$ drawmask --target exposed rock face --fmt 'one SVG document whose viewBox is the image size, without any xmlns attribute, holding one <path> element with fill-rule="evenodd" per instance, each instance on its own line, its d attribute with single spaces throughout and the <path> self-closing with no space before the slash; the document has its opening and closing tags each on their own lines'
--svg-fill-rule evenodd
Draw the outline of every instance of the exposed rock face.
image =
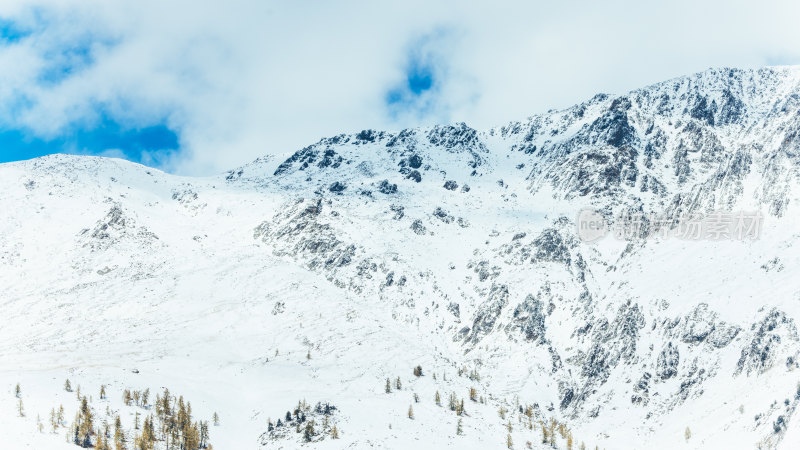
<svg viewBox="0 0 800 450">
<path fill-rule="evenodd" d="M 773 309 L 759 322 L 752 324 L 751 330 L 753 333 L 748 344 L 742 349 L 740 358 L 737 364 L 736 373 L 762 373 L 771 368 L 781 359 L 789 368 L 793 366 L 792 362 L 798 359 L 798 350 L 797 346 L 798 338 L 797 331 L 794 321 L 786 316 L 783 312 Z"/>
</svg>

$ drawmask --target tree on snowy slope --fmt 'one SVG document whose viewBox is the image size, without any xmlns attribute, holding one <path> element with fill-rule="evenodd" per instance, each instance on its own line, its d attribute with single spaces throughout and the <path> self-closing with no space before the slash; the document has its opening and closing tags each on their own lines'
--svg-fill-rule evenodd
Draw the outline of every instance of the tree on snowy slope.
<svg viewBox="0 0 800 450">
<path fill-rule="evenodd" d="M 125 449 L 125 446 L 127 442 L 124 432 L 122 428 L 121 420 L 118 414 L 115 419 L 115 425 L 114 440 L 115 450 L 121 450 Z"/>
<path fill-rule="evenodd" d="M 84 396 L 81 401 L 81 405 L 76 418 L 76 422 L 74 428 L 74 443 L 84 448 L 88 448 L 92 445 L 91 440 L 94 428 L 93 425 L 93 415 L 90 408 L 89 409 L 87 398 Z"/>
</svg>

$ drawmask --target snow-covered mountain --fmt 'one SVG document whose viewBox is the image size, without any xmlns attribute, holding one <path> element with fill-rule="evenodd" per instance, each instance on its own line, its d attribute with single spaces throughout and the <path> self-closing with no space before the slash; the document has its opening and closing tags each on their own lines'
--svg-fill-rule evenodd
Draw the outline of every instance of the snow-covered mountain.
<svg viewBox="0 0 800 450">
<path fill-rule="evenodd" d="M 579 105 L 480 132 L 462 124 L 388 132 L 369 130 L 324 139 L 284 158 L 265 157 L 215 178 L 181 178 L 121 160 L 57 155 L 0 166 L 0 303 L 5 319 L 0 327 L 0 434 L 8 448 L 70 448 L 64 427 L 39 433 L 35 419 L 63 403 L 69 423 L 79 405 L 75 394 L 63 391 L 64 378 L 88 392 L 98 424 L 118 414 L 132 439 L 136 413 L 146 417 L 153 409 L 122 404 L 123 389 L 169 390 L 192 400 L 194 418 L 208 421 L 216 411 L 222 420 L 209 431 L 213 448 L 505 448 L 511 438 L 514 448 L 543 448 L 542 435 L 556 419 L 556 445 L 593 448 L 792 448 L 800 442 L 800 418 L 793 417 L 800 398 L 799 371 L 800 253 L 800 96 L 800 67 L 754 70 L 719 69 L 674 79 L 622 95 L 599 95 Z M 593 208 L 608 220 L 635 213 L 676 219 L 720 210 L 761 212 L 760 239 L 684 240 L 663 236 L 658 224 L 649 221 L 635 238 L 582 242 L 575 221 L 583 208 Z M 307 423 L 269 427 L 300 401 L 309 404 Z M 451 393 L 466 402 L 461 415 L 447 407 Z M 15 383 L 19 382 L 27 416 L 18 417 Z M 313 419 L 316 427 L 309 443 L 301 430 Z M 315 412 L 317 402 L 335 407 Z M 103 384 L 110 398 L 98 398 Z M 329 436 L 335 424 L 340 439 Z"/>
</svg>

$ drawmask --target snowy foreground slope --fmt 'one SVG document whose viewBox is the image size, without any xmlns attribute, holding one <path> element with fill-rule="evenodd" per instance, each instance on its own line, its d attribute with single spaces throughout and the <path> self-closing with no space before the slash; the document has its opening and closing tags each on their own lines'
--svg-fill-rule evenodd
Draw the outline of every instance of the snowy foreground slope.
<svg viewBox="0 0 800 450">
<path fill-rule="evenodd" d="M 151 389 L 151 400 L 165 388 L 191 402 L 193 420 L 210 422 L 210 441 L 216 449 L 307 448 L 507 448 L 552 448 L 541 439 L 555 419 L 555 447 L 596 448 L 796 448 L 800 443 L 800 337 L 797 330 L 800 309 L 800 68 L 769 68 L 756 71 L 712 70 L 615 96 L 599 95 L 584 103 L 482 132 L 461 124 L 389 133 L 369 130 L 325 139 L 284 158 L 266 157 L 217 177 L 187 179 L 119 160 L 58 155 L 0 166 L 0 448 L 69 449 L 68 428 L 80 405 L 76 392 L 63 389 L 66 378 L 88 398 L 97 428 L 119 416 L 130 442 L 140 432 L 133 423 L 155 413 L 152 406 L 123 405 L 122 391 Z M 654 222 L 628 241 L 608 236 L 593 245 L 577 238 L 576 216 L 585 207 L 595 208 L 611 222 L 620 214 L 653 213 L 672 218 L 715 211 L 759 211 L 764 217 L 759 239 L 684 240 L 662 236 Z M 268 429 L 301 401 L 309 404 L 305 423 Z M 65 421 L 52 433 L 48 415 L 63 404 Z M 25 416 L 19 418 L 15 384 L 20 384 Z M 464 411 L 448 408 L 452 392 Z M 332 405 L 327 414 L 314 411 L 317 403 Z M 306 424 L 314 420 L 314 432 L 306 438 Z"/>
</svg>

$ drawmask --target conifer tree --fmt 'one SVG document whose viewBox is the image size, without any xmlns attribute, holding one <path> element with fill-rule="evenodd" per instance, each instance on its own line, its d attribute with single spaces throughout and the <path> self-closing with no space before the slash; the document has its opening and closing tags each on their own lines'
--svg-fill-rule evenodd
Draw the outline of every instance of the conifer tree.
<svg viewBox="0 0 800 450">
<path fill-rule="evenodd" d="M 412 405 L 409 405 L 408 414 L 408 418 L 410 419 L 414 419 L 414 414 Z"/>
<path fill-rule="evenodd" d="M 163 406 L 163 413 L 167 416 L 172 415 L 170 400 L 170 395 L 169 391 L 166 387 L 162 398 Z"/>
<path fill-rule="evenodd" d="M 688 442 L 692 436 L 692 434 L 690 428 L 687 426 L 685 430 L 684 436 L 686 441 Z"/>
<path fill-rule="evenodd" d="M 23 402 L 21 398 L 19 398 L 17 408 L 19 417 L 25 417 L 24 407 Z"/>
<path fill-rule="evenodd" d="M 438 391 L 436 391 L 435 396 L 435 402 L 437 406 L 441 406 L 441 400 L 440 395 Z"/>
<path fill-rule="evenodd" d="M 396 380 L 395 386 L 397 390 L 401 390 L 402 388 L 401 381 L 400 377 L 397 377 Z"/>
<path fill-rule="evenodd" d="M 334 425 L 332 429 L 330 434 L 332 439 L 337 439 L 339 438 L 339 434 L 338 429 L 336 425 Z"/>
<path fill-rule="evenodd" d="M 213 417 L 212 419 L 215 426 L 219 426 L 220 420 L 219 422 L 219 418 L 216 412 L 213 413 Z"/>
<path fill-rule="evenodd" d="M 146 388 L 141 394 L 141 402 L 143 407 L 147 407 L 148 405 L 149 400 L 150 392 L 149 388 Z"/>
<path fill-rule="evenodd" d="M 101 385 L 100 390 L 100 398 L 101 400 L 106 398 L 106 394 L 105 385 Z"/>
<path fill-rule="evenodd" d="M 95 446 L 95 450 L 112 450 L 108 441 L 108 437 L 102 431 L 98 429 L 96 433 L 97 437 L 97 442 Z"/>
<path fill-rule="evenodd" d="M 64 421 L 64 410 L 63 405 L 60 405 L 59 409 L 57 413 L 57 421 L 60 426 Z"/>
<path fill-rule="evenodd" d="M 506 442 L 507 448 L 511 449 L 512 447 L 513 449 L 513 442 L 511 434 L 508 434 L 507 437 Z"/>
<path fill-rule="evenodd" d="M 462 435 L 463 433 L 462 423 L 462 419 L 460 417 L 457 423 L 457 427 L 456 434 L 458 435 Z"/>
<path fill-rule="evenodd" d="M 207 421 L 200 421 L 200 447 L 204 449 L 207 445 L 209 440 L 209 430 Z M 269 422 L 269 427 L 272 428 L 272 424 L 273 423 Z"/>
<path fill-rule="evenodd" d="M 120 417 L 117 415 L 115 419 L 115 425 L 114 440 L 115 450 L 125 450 L 126 448 L 127 440 L 125 436 L 124 431 L 122 428 Z"/>
<path fill-rule="evenodd" d="M 72 389 L 71 384 L 69 379 L 66 379 L 64 386 L 65 391 L 68 392 L 72 392 Z"/>
<path fill-rule="evenodd" d="M 38 427 L 40 434 L 41 432 L 42 434 L 44 427 L 39 414 L 37 414 L 37 429 Z"/>
<path fill-rule="evenodd" d="M 419 402 L 419 397 L 417 393 L 414 393 L 413 396 L 414 402 L 417 403 Z"/>
<path fill-rule="evenodd" d="M 76 397 L 78 401 L 81 401 L 80 385 L 78 385 L 76 389 Z"/>
<path fill-rule="evenodd" d="M 88 402 L 85 396 L 81 399 L 81 405 L 79 411 L 79 417 L 77 423 L 76 438 L 77 444 L 85 448 L 89 447 L 91 444 L 91 437 L 94 431 L 93 422 L 93 415 L 88 405 Z"/>
<path fill-rule="evenodd" d="M 151 449 L 154 444 L 156 440 L 155 432 L 152 420 L 153 420 L 153 416 L 147 416 L 144 420 L 141 437 L 147 444 Z"/>
<path fill-rule="evenodd" d="M 448 407 L 451 411 L 455 411 L 456 410 L 457 402 L 456 396 L 454 392 L 452 392 L 449 397 L 448 406 Z"/>
<path fill-rule="evenodd" d="M 131 392 L 128 388 L 123 391 L 123 401 L 126 406 L 131 406 L 132 400 Z"/>
<path fill-rule="evenodd" d="M 308 421 L 306 424 L 304 432 L 304 438 L 306 442 L 310 442 L 315 434 L 315 431 L 313 425 L 313 421 Z"/>
<path fill-rule="evenodd" d="M 21 388 L 19 383 L 17 383 L 15 387 L 15 396 L 16 398 L 20 398 L 21 394 Z"/>
<path fill-rule="evenodd" d="M 470 400 L 475 401 L 477 401 L 477 391 L 474 387 L 470 387 L 469 392 L 469 396 Z"/>
<path fill-rule="evenodd" d="M 141 395 L 140 391 L 134 390 L 132 393 L 133 399 L 136 406 L 140 406 L 140 401 Z"/>
<path fill-rule="evenodd" d="M 134 428 L 135 430 L 139 430 L 140 423 L 139 421 L 139 417 L 140 415 L 138 411 L 135 412 L 134 424 Z"/>
<path fill-rule="evenodd" d="M 386 379 L 385 389 L 385 393 L 391 393 L 391 382 L 389 378 Z"/>
<path fill-rule="evenodd" d="M 55 433 L 58 427 L 58 423 L 56 417 L 56 413 L 55 408 L 51 408 L 50 419 L 50 423 L 53 433 Z"/>
</svg>

